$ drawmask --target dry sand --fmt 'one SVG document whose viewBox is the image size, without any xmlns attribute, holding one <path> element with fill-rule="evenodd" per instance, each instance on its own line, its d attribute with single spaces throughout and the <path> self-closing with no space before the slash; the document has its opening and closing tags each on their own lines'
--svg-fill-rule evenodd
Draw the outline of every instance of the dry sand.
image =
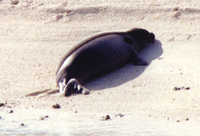
<svg viewBox="0 0 200 136">
<path fill-rule="evenodd" d="M 107 0 L 87 0 L 83 1 L 79 0 L 19 0 L 19 3 L 8 0 L 0 0 L 0 80 L 0 102 L 6 103 L 6 106 L 11 106 L 14 112 L 25 109 L 30 110 L 45 110 L 53 113 L 60 114 L 75 115 L 73 114 L 85 115 L 90 114 L 102 116 L 107 114 L 114 115 L 120 113 L 133 116 L 139 119 L 147 119 L 149 118 L 166 122 L 184 124 L 200 124 L 200 68 L 200 56 L 199 52 L 200 48 L 200 2 L 195 0 L 181 0 L 183 1 L 169 0 L 165 1 L 161 0 L 136 0 L 133 2 L 129 0 L 114 0 L 110 2 Z M 149 46 L 139 54 L 150 63 L 147 67 L 134 66 L 130 64 L 112 73 L 85 84 L 86 87 L 94 91 L 89 95 L 78 95 L 65 97 L 58 93 L 58 89 L 55 82 L 55 74 L 59 61 L 67 50 L 81 40 L 89 36 L 98 32 L 117 30 L 125 31 L 135 27 L 145 28 L 156 35 L 157 42 Z M 56 111 L 51 106 L 57 103 L 62 107 Z M 176 87 L 183 87 L 190 89 L 172 90 Z M 5 112 L 2 107 L 1 112 Z"/>
</svg>

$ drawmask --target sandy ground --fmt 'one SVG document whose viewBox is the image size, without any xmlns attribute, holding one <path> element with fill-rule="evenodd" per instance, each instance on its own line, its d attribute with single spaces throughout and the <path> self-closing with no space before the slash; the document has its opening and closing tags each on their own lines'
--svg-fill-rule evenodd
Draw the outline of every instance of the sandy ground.
<svg viewBox="0 0 200 136">
<path fill-rule="evenodd" d="M 53 112 L 52 105 L 57 103 L 62 107 L 58 110 L 62 114 L 98 114 L 96 115 L 116 114 L 120 113 L 133 116 L 140 119 L 149 118 L 170 122 L 189 123 L 198 124 L 200 121 L 200 78 L 200 72 L 199 68 L 200 56 L 199 52 L 200 48 L 200 3 L 195 0 L 184 0 L 180 1 L 170 0 L 165 1 L 161 0 L 135 0 L 134 2 L 127 0 L 122 1 L 118 0 L 109 1 L 103 0 L 94 1 L 90 0 L 83 1 L 77 0 L 53 0 L 49 1 L 43 0 L 20 0 L 18 3 L 7 0 L 0 0 L 0 87 L 0 102 L 5 103 L 14 110 L 27 109 L 47 110 Z M 58 93 L 58 89 L 55 82 L 55 74 L 59 61 L 67 50 L 81 40 L 89 36 L 98 32 L 117 30 L 125 31 L 135 27 L 145 28 L 156 35 L 157 42 L 143 50 L 140 55 L 150 63 L 147 67 L 135 66 L 130 64 L 112 73 L 85 84 L 87 88 L 94 91 L 89 95 L 78 95 L 65 97 Z M 178 86 L 181 90 L 173 90 Z"/>
</svg>

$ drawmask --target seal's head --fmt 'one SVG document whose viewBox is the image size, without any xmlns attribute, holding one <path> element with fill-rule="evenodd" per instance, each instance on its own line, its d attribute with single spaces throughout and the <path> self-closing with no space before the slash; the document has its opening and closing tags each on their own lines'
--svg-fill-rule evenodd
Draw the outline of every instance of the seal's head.
<svg viewBox="0 0 200 136">
<path fill-rule="evenodd" d="M 85 95 L 90 93 L 90 91 L 79 83 L 77 79 L 73 78 L 71 78 L 68 82 L 67 79 L 64 77 L 58 82 L 59 90 L 60 93 L 65 95 L 66 96 L 70 96 L 72 94 L 81 94 L 81 93 L 85 94 Z"/>
<path fill-rule="evenodd" d="M 137 42 L 140 46 L 140 50 L 144 48 L 150 43 L 154 43 L 155 41 L 155 35 L 153 33 L 149 33 L 147 30 L 139 28 L 135 28 L 129 31 L 128 32 L 128 33 L 133 39 L 137 41 Z"/>
</svg>

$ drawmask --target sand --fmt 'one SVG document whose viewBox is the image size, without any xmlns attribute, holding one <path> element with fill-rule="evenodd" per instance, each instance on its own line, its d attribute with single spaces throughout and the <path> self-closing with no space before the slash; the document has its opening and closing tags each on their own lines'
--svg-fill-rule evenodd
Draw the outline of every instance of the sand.
<svg viewBox="0 0 200 136">
<path fill-rule="evenodd" d="M 129 0 L 122 1 L 118 0 L 111 1 L 103 0 L 94 1 L 90 0 L 81 1 L 79 0 L 53 0 L 49 1 L 43 0 L 19 0 L 19 2 L 7 0 L 0 0 L 0 81 L 0 102 L 7 104 L 0 111 L 4 114 L 6 107 L 10 106 L 14 113 L 23 110 L 33 111 L 37 110 L 42 111 L 48 111 L 48 113 L 56 115 L 63 114 L 70 115 L 75 118 L 79 116 L 83 118 L 87 115 L 93 115 L 97 118 L 108 114 L 113 116 L 120 113 L 131 118 L 147 120 L 160 121 L 167 123 L 191 124 L 195 126 L 200 123 L 200 100 L 199 81 L 200 73 L 199 66 L 200 57 L 199 53 L 200 33 L 200 2 L 193 0 L 184 0 L 180 1 L 170 0 L 165 1 L 159 0 L 137 0 L 133 2 Z M 146 29 L 155 34 L 157 41 L 142 51 L 140 55 L 149 62 L 149 66 L 134 66 L 130 64 L 114 72 L 85 84 L 88 89 L 93 90 L 90 95 L 77 95 L 65 97 L 58 93 L 58 89 L 55 80 L 55 74 L 59 61 L 67 50 L 81 40 L 98 32 L 111 31 L 125 31 L 135 27 L 138 27 Z M 51 106 L 57 103 L 60 105 L 61 109 L 53 109 Z M 175 86 L 181 90 L 174 90 Z"/>
</svg>

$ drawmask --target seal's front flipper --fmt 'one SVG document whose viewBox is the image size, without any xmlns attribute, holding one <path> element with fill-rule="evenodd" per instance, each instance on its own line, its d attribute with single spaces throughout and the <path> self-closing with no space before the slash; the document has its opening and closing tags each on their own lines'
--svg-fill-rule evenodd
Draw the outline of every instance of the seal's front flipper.
<svg viewBox="0 0 200 136">
<path fill-rule="evenodd" d="M 137 56 L 133 58 L 132 57 L 132 62 L 134 65 L 143 66 L 148 65 L 148 62 L 147 61 L 143 59 L 138 56 Z"/>
<path fill-rule="evenodd" d="M 139 56 L 138 54 L 132 46 L 130 47 L 132 47 L 131 60 L 133 64 L 139 66 L 143 66 L 148 65 L 148 62 Z"/>
<path fill-rule="evenodd" d="M 72 94 L 81 94 L 81 93 L 85 94 L 89 94 L 90 92 L 87 88 L 83 87 L 77 80 L 78 79 L 73 78 L 71 79 L 70 79 L 66 85 L 64 87 L 62 91 L 59 91 L 66 96 L 70 96 Z"/>
</svg>

